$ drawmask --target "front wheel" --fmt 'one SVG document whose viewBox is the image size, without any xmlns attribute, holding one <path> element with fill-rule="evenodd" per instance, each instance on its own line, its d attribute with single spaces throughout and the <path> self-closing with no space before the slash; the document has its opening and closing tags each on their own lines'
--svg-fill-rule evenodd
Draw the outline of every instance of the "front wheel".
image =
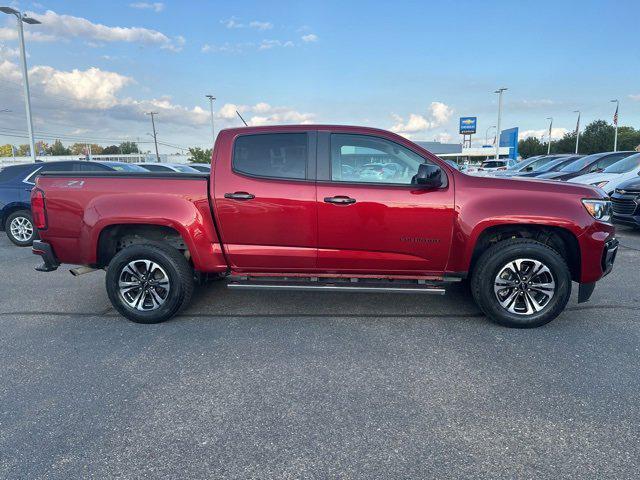
<svg viewBox="0 0 640 480">
<path fill-rule="evenodd" d="M 158 323 L 169 319 L 189 302 L 193 289 L 193 271 L 184 256 L 177 249 L 157 244 L 140 244 L 130 246 L 118 252 L 109 264 L 106 277 L 106 286 L 108 295 L 113 306 L 126 318 L 137 323 Z"/>
<path fill-rule="evenodd" d="M 571 293 L 571 274 L 565 261 L 554 249 L 537 241 L 525 239 L 512 239 L 500 242 L 483 253 L 476 265 L 472 274 L 471 285 L 472 293 L 477 304 L 486 315 L 494 321 L 504 326 L 520 328 L 531 328 L 543 325 L 554 319 L 564 310 Z"/>
<path fill-rule="evenodd" d="M 11 242 L 18 246 L 23 247 L 31 246 L 33 242 L 37 237 L 37 232 L 34 227 L 32 217 L 30 211 L 26 210 L 19 210 L 9 215 L 5 224 L 5 230 L 7 235 Z"/>
</svg>

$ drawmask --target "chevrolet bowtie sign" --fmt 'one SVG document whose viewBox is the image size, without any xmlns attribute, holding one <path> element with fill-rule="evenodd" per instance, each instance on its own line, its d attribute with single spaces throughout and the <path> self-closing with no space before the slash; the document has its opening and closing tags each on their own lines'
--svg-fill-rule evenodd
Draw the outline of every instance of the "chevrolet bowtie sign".
<svg viewBox="0 0 640 480">
<path fill-rule="evenodd" d="M 476 133 L 477 117 L 461 117 L 460 120 L 459 133 L 468 135 Z"/>
</svg>

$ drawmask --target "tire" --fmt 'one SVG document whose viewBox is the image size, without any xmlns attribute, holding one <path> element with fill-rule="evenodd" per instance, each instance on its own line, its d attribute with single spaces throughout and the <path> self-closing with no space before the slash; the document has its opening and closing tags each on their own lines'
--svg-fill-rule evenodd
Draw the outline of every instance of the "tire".
<svg viewBox="0 0 640 480">
<path fill-rule="evenodd" d="M 571 293 L 571 275 L 568 267 L 562 256 L 549 246 L 533 240 L 523 239 L 510 239 L 498 243 L 484 252 L 476 264 L 472 273 L 471 284 L 472 295 L 480 309 L 493 321 L 504 326 L 518 328 L 533 328 L 541 326 L 555 319 L 565 308 Z M 542 272 L 537 274 L 527 277 L 532 272 Z"/>
<path fill-rule="evenodd" d="M 37 239 L 37 231 L 34 227 L 31 212 L 28 210 L 19 210 L 12 213 L 8 216 L 4 226 L 6 234 L 11 242 L 20 247 L 27 247 L 32 245 L 34 240 Z"/>
<path fill-rule="evenodd" d="M 106 277 L 106 287 L 109 298 L 114 308 L 130 321 L 147 324 L 158 323 L 168 320 L 189 303 L 194 288 L 193 271 L 185 257 L 175 248 L 157 244 L 136 244 L 125 248 L 116 254 L 109 264 Z M 147 275 L 150 267 L 151 275 Z"/>
</svg>

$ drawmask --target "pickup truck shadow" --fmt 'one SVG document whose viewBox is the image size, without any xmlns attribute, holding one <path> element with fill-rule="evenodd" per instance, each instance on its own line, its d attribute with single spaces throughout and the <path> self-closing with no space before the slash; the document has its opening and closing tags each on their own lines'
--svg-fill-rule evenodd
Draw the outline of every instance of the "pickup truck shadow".
<svg viewBox="0 0 640 480">
<path fill-rule="evenodd" d="M 185 316 L 254 316 L 258 317 L 277 316 L 316 317 L 328 316 L 355 317 L 478 317 L 483 316 L 474 303 L 465 285 L 458 284 L 448 287 L 446 295 L 377 293 L 363 293 L 272 291 L 231 291 L 227 289 L 224 282 L 215 282 L 204 286 L 199 286 L 195 289 L 190 307 L 181 314 Z"/>
</svg>

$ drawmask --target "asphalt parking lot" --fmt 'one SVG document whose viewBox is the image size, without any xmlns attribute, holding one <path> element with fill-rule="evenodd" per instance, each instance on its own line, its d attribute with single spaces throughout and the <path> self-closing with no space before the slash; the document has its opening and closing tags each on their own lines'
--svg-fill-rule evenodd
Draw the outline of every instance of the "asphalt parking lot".
<svg viewBox="0 0 640 480">
<path fill-rule="evenodd" d="M 363 294 L 232 292 L 219 283 L 197 288 L 191 308 L 170 322 L 147 326 L 130 323 L 113 312 L 104 289 L 103 271 L 74 278 L 64 269 L 48 274 L 33 271 L 38 258 L 0 237 L 0 478 L 442 478 L 637 478 L 640 462 L 640 231 L 619 228 L 622 245 L 614 271 L 599 284 L 590 303 L 577 305 L 575 290 L 568 310 L 552 323 L 536 330 L 511 330 L 494 325 L 481 316 L 461 285 L 443 297 Z"/>
</svg>

